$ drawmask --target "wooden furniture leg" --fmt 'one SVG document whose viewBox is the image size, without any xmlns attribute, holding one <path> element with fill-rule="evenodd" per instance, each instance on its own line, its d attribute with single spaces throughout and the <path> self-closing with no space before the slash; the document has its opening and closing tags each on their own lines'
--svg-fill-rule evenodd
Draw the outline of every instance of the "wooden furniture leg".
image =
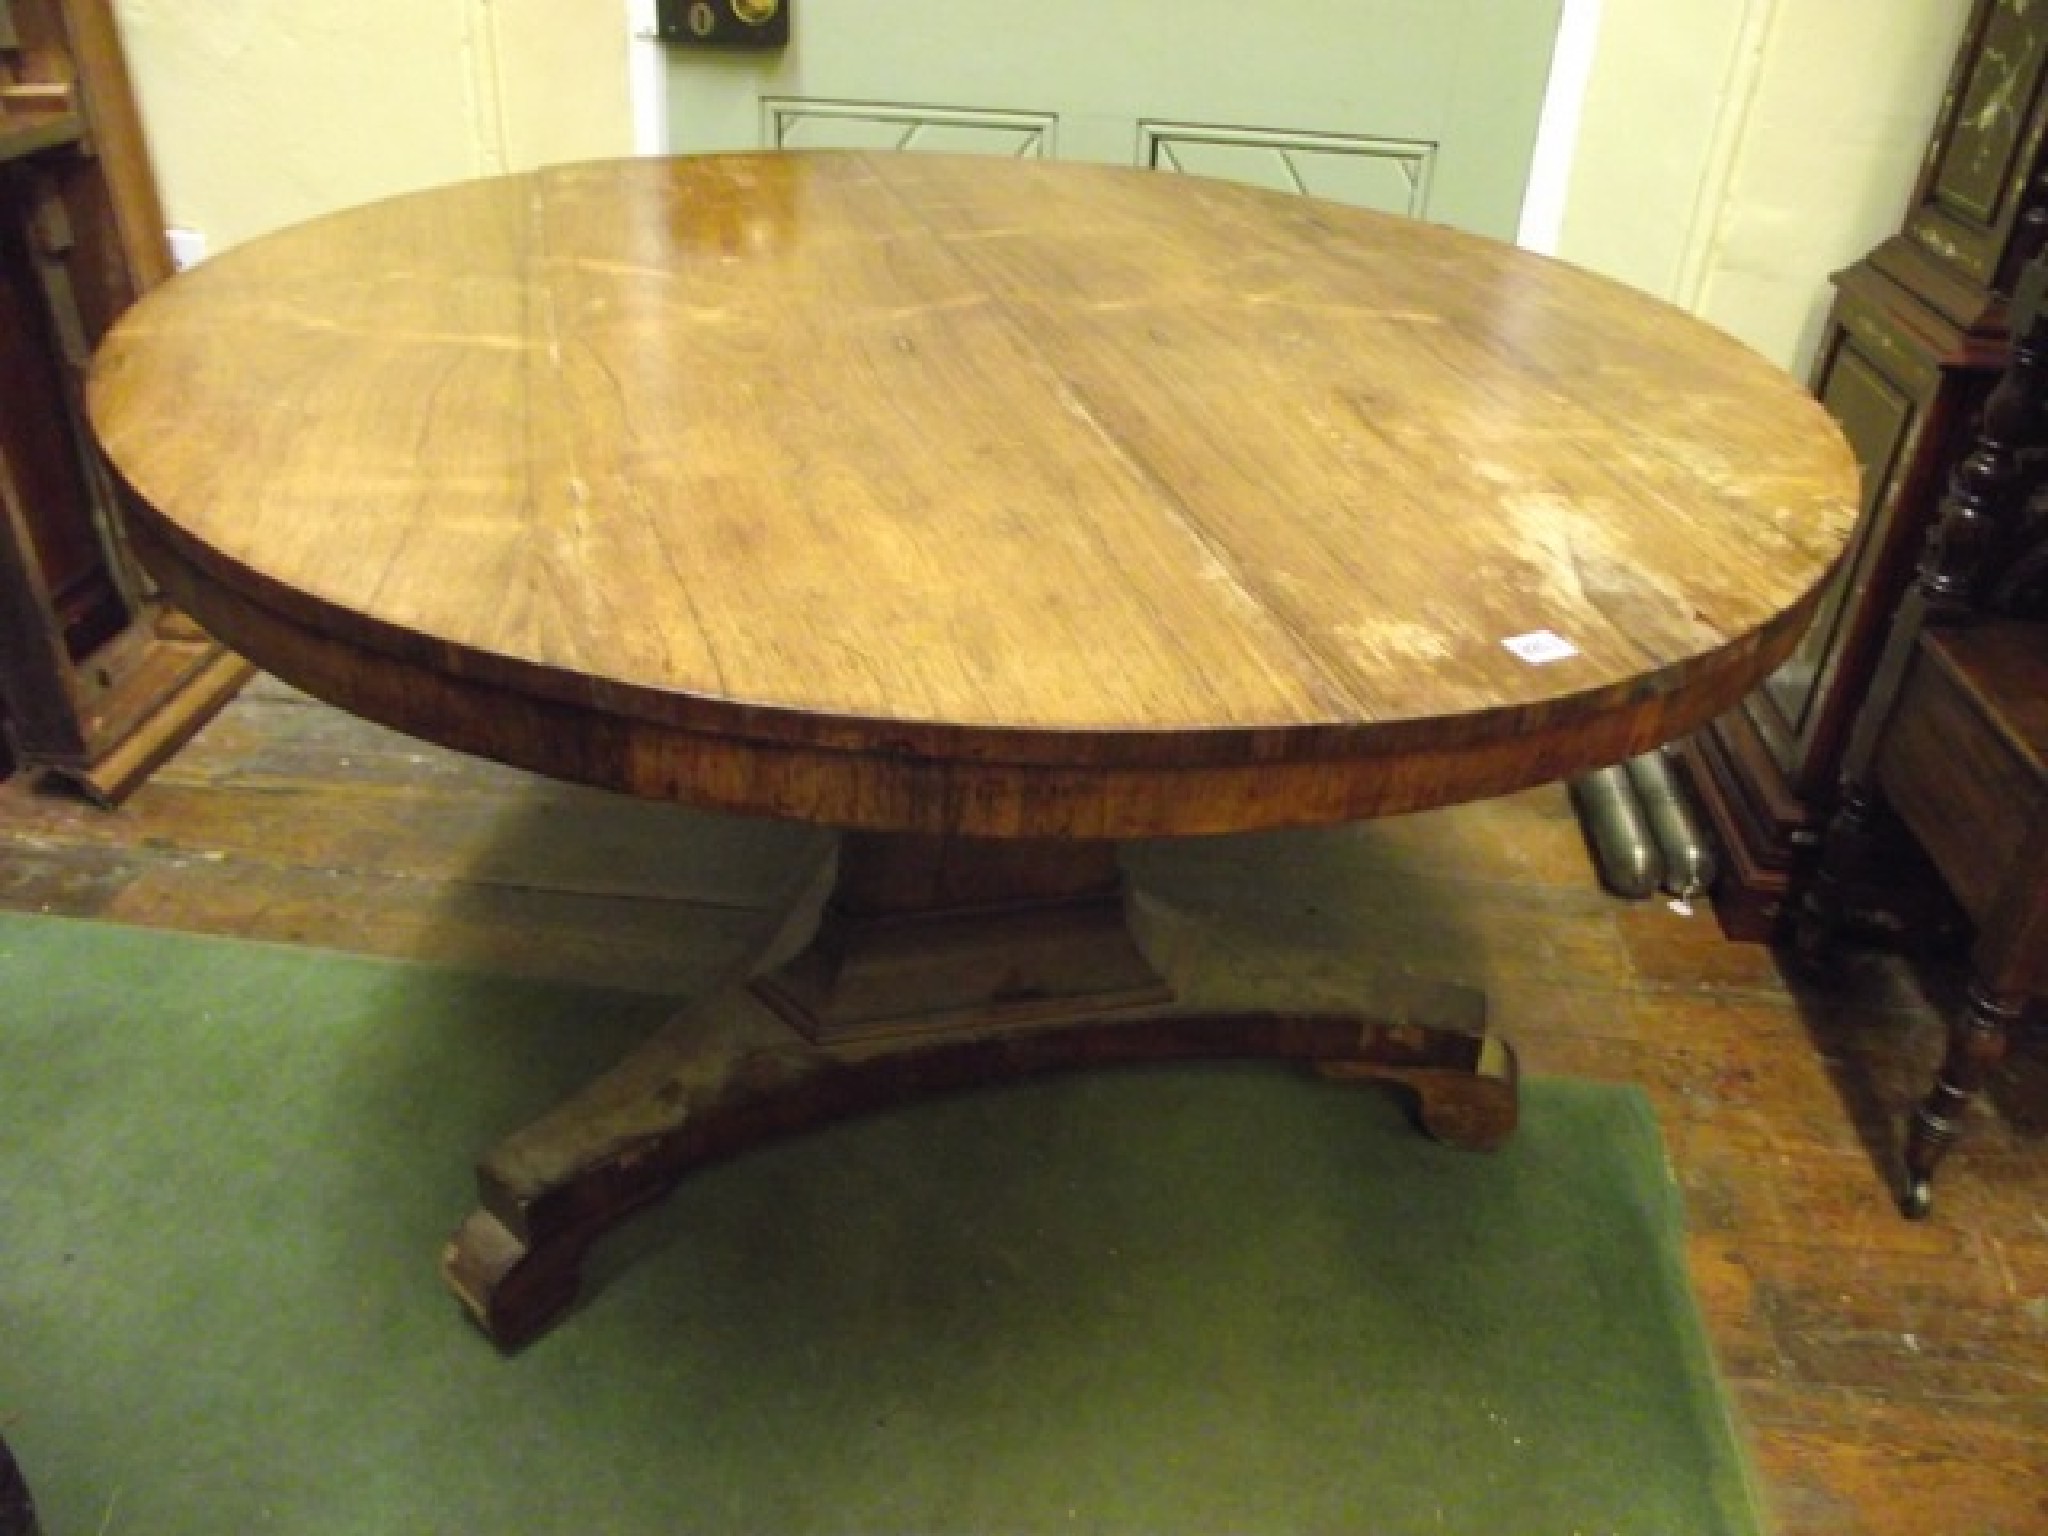
<svg viewBox="0 0 2048 1536">
<path fill-rule="evenodd" d="M 1998 838 L 2000 815 L 2029 820 L 2017 802 L 1956 793 L 1973 776 L 1952 766 L 1981 761 L 1968 721 L 1927 703 L 1926 673 L 1915 672 L 1909 678 L 1896 735 L 1877 759 L 1912 796 L 1918 825 L 1944 870 L 1968 872 L 1974 862 L 2005 861 L 2005 878 L 1990 885 L 1972 874 L 1962 884 L 1973 895 L 1979 926 L 1965 1011 L 1950 1022 L 1947 1050 L 1934 1084 L 1908 1120 L 1898 1204 L 1904 1216 L 1922 1220 L 1932 1212 L 1934 1172 L 1964 1131 L 1969 1107 L 2002 1059 L 2030 1000 L 2048 977 L 2048 908 L 2039 871 L 2048 852 L 2048 828 L 2038 829 L 2015 848 Z M 1846 893 L 1860 885 L 1888 824 L 1900 819 L 1879 783 L 1851 784 L 1829 828 L 1821 862 L 1807 890 L 1796 935 L 1797 957 L 1810 972 L 1824 975 L 1845 919 Z M 1943 810 L 1962 831 L 1941 831 Z"/>
<path fill-rule="evenodd" d="M 1105 876 L 1116 890 L 1114 851 L 1106 845 L 994 844 L 879 837 L 850 840 L 834 899 L 807 949 L 741 991 L 677 1018 L 585 1091 L 492 1149 L 478 1166 L 480 1203 L 444 1251 L 443 1275 L 486 1333 L 503 1348 L 517 1348 L 544 1331 L 574 1302 L 586 1253 L 604 1233 L 671 1190 L 692 1168 L 779 1134 L 916 1096 L 1061 1068 L 1235 1057 L 1300 1061 L 1333 1078 L 1393 1082 L 1414 1094 L 1423 1128 L 1444 1141 L 1484 1150 L 1502 1145 L 1517 1122 L 1516 1066 L 1509 1048 L 1482 1033 L 1484 998 L 1467 988 L 1408 987 L 1375 1015 L 1340 1013 L 1177 1011 L 1114 907 L 1102 905 Z M 1007 929 L 1017 940 L 1005 963 L 995 937 Z"/>
<path fill-rule="evenodd" d="M 1827 824 L 1819 862 L 1803 895 L 1792 941 L 1795 960 L 1811 976 L 1823 976 L 1832 968 L 1835 946 L 1847 918 L 1847 893 L 1865 880 L 1873 864 L 1885 810 L 1878 787 L 1865 781 L 1847 785 L 1840 804 Z"/>
<path fill-rule="evenodd" d="M 1933 1087 L 1910 1119 L 1905 1152 L 1905 1176 L 1900 1192 L 1900 1210 L 1909 1218 L 1922 1219 L 1932 1212 L 1932 1179 L 1945 1154 L 1961 1135 L 1969 1105 L 2002 1060 L 2025 1007 L 2025 994 L 1993 992 L 1979 976 L 1971 981 L 1966 1009 L 1951 1025 L 1947 1051 Z"/>
</svg>

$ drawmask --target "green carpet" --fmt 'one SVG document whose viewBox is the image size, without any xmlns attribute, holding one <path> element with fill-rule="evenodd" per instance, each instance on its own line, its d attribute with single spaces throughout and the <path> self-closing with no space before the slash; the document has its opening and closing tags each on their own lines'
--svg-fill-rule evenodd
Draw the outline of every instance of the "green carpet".
<svg viewBox="0 0 2048 1536">
<path fill-rule="evenodd" d="M 1492 1158 L 1420 1139 L 1384 1094 L 1258 1065 L 1133 1070 L 1041 1079 L 909 1107 L 779 1143 L 702 1174 L 607 1252 L 587 1306 L 520 1357 L 497 1356 L 439 1288 L 433 1257 L 468 1203 L 471 1154 L 609 1060 L 662 1011 L 651 1002 L 339 956 L 46 919 L 0 917 L 0 1429 L 23 1465 L 50 1536 L 84 1533 L 1007 1532 L 1729 1533 L 1759 1524 L 1682 1269 L 1679 1212 L 1647 1101 L 1632 1091 L 1554 1080 L 1529 1085 L 1523 1133 Z"/>
</svg>

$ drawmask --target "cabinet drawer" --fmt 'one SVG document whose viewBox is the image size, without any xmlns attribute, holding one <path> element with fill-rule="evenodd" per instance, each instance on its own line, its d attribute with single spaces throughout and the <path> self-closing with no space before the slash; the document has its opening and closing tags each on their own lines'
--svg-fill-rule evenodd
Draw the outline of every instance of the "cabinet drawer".
<svg viewBox="0 0 2048 1536">
<path fill-rule="evenodd" d="M 1875 767 L 1888 798 L 1935 863 L 1966 910 L 1980 920 L 1998 894 L 2011 865 L 2048 814 L 2048 775 L 2042 766 L 2048 751 L 2048 625 L 2001 624 L 1924 632 L 1898 695 Z"/>
</svg>

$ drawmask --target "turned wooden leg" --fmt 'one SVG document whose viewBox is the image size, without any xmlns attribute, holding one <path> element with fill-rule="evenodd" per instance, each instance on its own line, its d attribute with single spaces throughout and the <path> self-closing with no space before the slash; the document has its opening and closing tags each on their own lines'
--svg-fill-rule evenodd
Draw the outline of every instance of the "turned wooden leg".
<svg viewBox="0 0 2048 1536">
<path fill-rule="evenodd" d="M 1802 894 L 1793 937 L 1795 959 L 1811 976 L 1825 974 L 1832 962 L 1835 943 L 1844 924 L 1849 890 L 1870 869 L 1886 809 L 1876 786 L 1867 783 L 1850 785 L 1824 833 L 1819 864 Z"/>
<path fill-rule="evenodd" d="M 2026 998 L 2021 994 L 1995 993 L 1978 980 L 1972 980 L 1965 1012 L 1951 1027 L 1946 1055 L 1932 1090 L 1911 1117 L 1905 1154 L 1905 1177 L 1900 1196 L 1901 1211 L 1911 1219 L 1923 1219 L 1931 1212 L 1933 1176 L 1941 1161 L 1962 1133 L 1969 1105 L 2003 1057 L 2012 1032 L 2019 1023 Z"/>
<path fill-rule="evenodd" d="M 502 1348 L 516 1348 L 543 1332 L 574 1303 L 586 1254 L 605 1232 L 670 1191 L 691 1169 L 782 1133 L 922 1095 L 1058 1069 L 1237 1057 L 1301 1062 L 1333 1078 L 1381 1081 L 1410 1092 L 1428 1133 L 1461 1146 L 1491 1150 L 1513 1133 L 1518 1109 L 1516 1061 L 1505 1043 L 1484 1035 L 1484 997 L 1468 988 L 1393 980 L 1366 1014 L 1172 1010 L 1172 989 L 1151 967 L 1123 924 L 1115 866 L 1097 850 L 959 849 L 905 838 L 897 862 L 887 842 L 865 839 L 842 867 L 839 891 L 809 949 L 734 993 L 675 1020 L 584 1092 L 492 1149 L 478 1166 L 480 1205 L 446 1245 L 442 1273 L 478 1323 Z"/>
</svg>

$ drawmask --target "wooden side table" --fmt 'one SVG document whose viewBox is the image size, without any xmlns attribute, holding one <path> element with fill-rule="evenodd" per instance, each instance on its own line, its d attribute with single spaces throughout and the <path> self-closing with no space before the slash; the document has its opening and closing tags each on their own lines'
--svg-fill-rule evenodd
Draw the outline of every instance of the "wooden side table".
<svg viewBox="0 0 2048 1536">
<path fill-rule="evenodd" d="M 1971 1103 L 2015 1036 L 2028 1004 L 2048 994 L 2048 624 L 2006 622 L 1930 628 L 1921 633 L 1866 772 L 1866 782 L 1925 848 L 1977 928 L 1967 1006 L 1952 1023 L 1949 1050 L 1934 1084 L 1909 1124 L 1901 1205 L 1910 1217 L 1929 1214 L 1935 1169 L 1962 1133 Z"/>
</svg>

